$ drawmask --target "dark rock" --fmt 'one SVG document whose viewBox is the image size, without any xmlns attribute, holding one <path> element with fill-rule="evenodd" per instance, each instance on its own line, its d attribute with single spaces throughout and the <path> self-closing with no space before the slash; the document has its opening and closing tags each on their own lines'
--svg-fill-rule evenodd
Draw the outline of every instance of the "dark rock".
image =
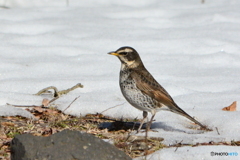
<svg viewBox="0 0 240 160">
<path fill-rule="evenodd" d="M 76 131 L 65 130 L 55 134 L 48 137 L 39 137 L 28 134 L 18 135 L 12 140 L 11 145 L 11 160 L 128 160 L 132 159 L 123 152 L 119 150 L 114 146 L 104 141 L 89 134 Z"/>
</svg>

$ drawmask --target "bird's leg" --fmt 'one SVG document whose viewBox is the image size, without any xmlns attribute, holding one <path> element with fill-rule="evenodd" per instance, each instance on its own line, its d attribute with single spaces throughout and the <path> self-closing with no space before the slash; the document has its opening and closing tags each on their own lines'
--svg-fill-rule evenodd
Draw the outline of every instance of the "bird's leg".
<svg viewBox="0 0 240 160">
<path fill-rule="evenodd" d="M 147 117 L 148 113 L 147 111 L 143 111 L 143 118 L 139 127 L 137 131 L 137 133 L 140 131 L 144 122 Z"/>
<path fill-rule="evenodd" d="M 156 114 L 155 111 L 152 115 L 151 119 L 150 120 L 147 125 L 147 131 L 148 131 L 152 130 L 150 129 L 152 124 L 152 122 Z"/>
</svg>

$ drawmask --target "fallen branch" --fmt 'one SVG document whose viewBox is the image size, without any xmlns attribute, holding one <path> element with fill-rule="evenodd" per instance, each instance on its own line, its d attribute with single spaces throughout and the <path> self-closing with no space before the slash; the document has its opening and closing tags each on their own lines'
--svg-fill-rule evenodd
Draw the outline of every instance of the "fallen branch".
<svg viewBox="0 0 240 160">
<path fill-rule="evenodd" d="M 42 104 L 41 106 L 31 105 L 17 105 L 6 103 L 6 105 L 9 105 L 15 107 L 42 107 Z"/>
<path fill-rule="evenodd" d="M 76 89 L 77 88 L 83 88 L 83 85 L 80 83 L 79 83 L 74 86 L 68 89 L 59 91 L 58 90 L 55 86 L 50 86 L 45 88 L 41 90 L 37 93 L 34 95 L 40 95 L 44 93 L 48 93 L 49 91 L 49 90 L 53 89 L 54 91 L 54 95 L 53 93 L 54 97 L 60 97 L 61 95 L 69 93 L 71 91 Z"/>
</svg>

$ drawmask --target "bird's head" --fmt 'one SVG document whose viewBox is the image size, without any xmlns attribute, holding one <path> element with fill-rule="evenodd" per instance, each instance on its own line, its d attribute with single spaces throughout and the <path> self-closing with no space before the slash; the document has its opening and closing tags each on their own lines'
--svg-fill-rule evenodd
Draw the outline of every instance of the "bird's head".
<svg viewBox="0 0 240 160">
<path fill-rule="evenodd" d="M 135 68 L 139 66 L 143 66 L 143 64 L 139 55 L 135 49 L 131 47 L 122 47 L 117 50 L 113 52 L 109 52 L 108 54 L 117 56 L 121 62 L 124 67 L 131 68 Z"/>
</svg>

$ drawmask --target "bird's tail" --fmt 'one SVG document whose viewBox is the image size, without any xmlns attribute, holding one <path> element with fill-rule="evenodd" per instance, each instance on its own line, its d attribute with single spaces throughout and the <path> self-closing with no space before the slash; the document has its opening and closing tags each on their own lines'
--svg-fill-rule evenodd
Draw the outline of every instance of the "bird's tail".
<svg viewBox="0 0 240 160">
<path fill-rule="evenodd" d="M 200 126 L 205 129 L 206 129 L 208 128 L 196 120 L 192 117 L 179 107 L 175 104 L 173 108 L 172 106 L 170 107 L 169 108 L 170 111 L 181 115 L 187 118 Z"/>
</svg>

